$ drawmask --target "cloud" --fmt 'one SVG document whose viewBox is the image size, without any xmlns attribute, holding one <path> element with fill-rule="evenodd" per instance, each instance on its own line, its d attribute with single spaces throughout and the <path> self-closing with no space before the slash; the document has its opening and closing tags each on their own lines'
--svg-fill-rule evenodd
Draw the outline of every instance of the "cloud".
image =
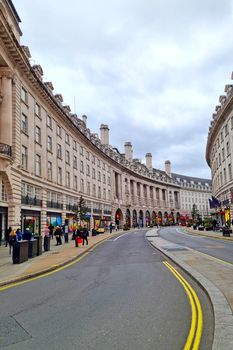
<svg viewBox="0 0 233 350">
<path fill-rule="evenodd" d="M 22 20 L 21 28 L 24 34 L 21 42 L 29 46 L 34 60 L 42 65 L 46 79 L 53 82 L 56 92 L 63 93 L 65 104 L 70 104 L 72 110 L 81 115 L 88 114 L 88 125 L 93 132 L 98 132 L 100 123 L 107 123 L 110 128 L 110 143 L 118 147 L 124 153 L 124 141 L 132 141 L 135 158 L 143 158 L 147 152 L 153 153 L 153 165 L 158 168 L 163 168 L 165 159 L 170 159 L 174 172 L 199 177 L 210 177 L 210 172 L 205 160 L 205 150 L 210 119 L 218 100 L 218 95 L 223 93 L 224 85 L 228 82 L 232 68 L 232 43 L 227 39 L 232 31 L 232 2 L 228 0 L 218 1 L 152 0 L 100 0 L 96 2 L 90 1 L 70 0 L 66 7 L 62 2 L 52 0 L 48 1 L 35 0 L 31 3 L 25 0 L 15 0 L 14 4 Z"/>
</svg>

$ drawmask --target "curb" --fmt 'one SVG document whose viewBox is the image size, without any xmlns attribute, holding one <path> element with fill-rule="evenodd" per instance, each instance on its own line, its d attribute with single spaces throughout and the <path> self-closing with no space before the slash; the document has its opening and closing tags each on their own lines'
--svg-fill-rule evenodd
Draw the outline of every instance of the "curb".
<svg viewBox="0 0 233 350">
<path fill-rule="evenodd" d="M 229 237 L 219 237 L 212 235 L 206 235 L 202 233 L 196 233 L 187 229 L 183 228 L 184 231 L 188 234 L 195 236 L 199 236 L 203 237 L 212 238 L 220 240 L 231 241 L 233 242 L 233 238 Z M 202 232 L 201 230 L 200 232 Z"/>
<path fill-rule="evenodd" d="M 61 263 L 39 271 L 25 275 L 19 276 L 9 280 L 1 281 L 0 282 L 0 287 L 2 287 L 15 283 L 25 281 L 31 278 L 40 276 L 49 272 L 54 271 L 64 266 L 65 266 L 74 261 L 78 258 L 82 256 L 92 249 L 93 249 L 98 245 L 105 241 L 111 237 L 118 235 L 123 233 L 124 231 L 122 232 L 116 232 L 111 234 L 111 236 L 104 237 L 103 239 L 98 242 L 97 242 L 90 246 L 84 251 L 77 255 L 76 256 L 76 257 L 69 259 Z"/>
<path fill-rule="evenodd" d="M 209 298 L 213 308 L 214 314 L 214 336 L 212 350 L 233 350 L 233 318 L 232 311 L 223 293 L 210 281 L 201 274 L 185 263 L 180 259 L 175 256 L 171 253 L 169 253 L 160 247 L 155 243 L 148 240 L 150 244 L 162 253 L 177 265 L 199 284 L 202 289 L 204 290 Z"/>
</svg>

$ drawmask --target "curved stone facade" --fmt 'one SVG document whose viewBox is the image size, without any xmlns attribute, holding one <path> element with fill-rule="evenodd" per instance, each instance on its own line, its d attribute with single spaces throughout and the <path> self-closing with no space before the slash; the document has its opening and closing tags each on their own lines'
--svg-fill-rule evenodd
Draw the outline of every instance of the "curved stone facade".
<svg viewBox="0 0 233 350">
<path fill-rule="evenodd" d="M 219 99 L 220 104 L 216 106 L 215 111 L 212 117 L 210 124 L 206 149 L 206 160 L 211 169 L 212 175 L 212 179 L 213 193 L 220 202 L 220 207 L 222 211 L 224 208 L 228 209 L 232 206 L 233 192 L 233 179 L 232 175 L 233 155 L 233 85 L 229 84 L 225 86 L 225 94 L 220 96 Z"/>
<path fill-rule="evenodd" d="M 146 165 L 133 157 L 131 142 L 125 142 L 125 153 L 123 154 L 109 144 L 109 127 L 101 123 L 99 136 L 91 132 L 87 125 L 87 116 L 80 118 L 71 112 L 70 107 L 63 104 L 62 94 L 53 94 L 53 83 L 43 81 L 43 71 L 40 65 L 31 66 L 29 48 L 20 45 L 19 18 L 10 0 L 0 1 L 4 12 L 0 7 L 0 77 L 1 81 L 0 104 L 0 211 L 2 226 L 23 227 L 30 226 L 33 231 L 40 234 L 48 223 L 72 225 L 73 216 L 79 197 L 84 196 L 88 209 L 87 215 L 90 229 L 104 223 L 115 222 L 121 227 L 125 224 L 129 226 L 148 225 L 170 220 L 175 222 L 180 209 L 180 192 L 181 184 L 171 174 L 170 162 L 166 161 L 165 172 L 152 168 L 152 154 L 146 153 Z"/>
</svg>

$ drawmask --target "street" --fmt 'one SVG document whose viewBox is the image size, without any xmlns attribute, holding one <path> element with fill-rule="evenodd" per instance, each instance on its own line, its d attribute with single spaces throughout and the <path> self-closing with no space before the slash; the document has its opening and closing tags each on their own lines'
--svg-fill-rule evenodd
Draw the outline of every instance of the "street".
<svg viewBox="0 0 233 350">
<path fill-rule="evenodd" d="M 189 332 L 192 315 L 189 300 L 183 287 L 167 267 L 162 263 L 167 259 L 160 253 L 149 245 L 145 237 L 145 230 L 135 230 L 104 242 L 76 264 L 49 276 L 5 290 L 0 293 L 1 312 L 0 321 L 1 326 L 0 347 L 4 349 L 86 349 L 108 350 L 115 349 L 136 349 L 180 350 L 184 348 Z M 209 301 L 202 289 L 185 274 L 179 270 L 196 292 L 201 303 L 203 315 L 203 330 L 200 349 L 207 350 L 212 348 L 213 320 L 212 309 Z M 173 231 L 169 230 L 163 232 L 170 237 Z"/>
</svg>

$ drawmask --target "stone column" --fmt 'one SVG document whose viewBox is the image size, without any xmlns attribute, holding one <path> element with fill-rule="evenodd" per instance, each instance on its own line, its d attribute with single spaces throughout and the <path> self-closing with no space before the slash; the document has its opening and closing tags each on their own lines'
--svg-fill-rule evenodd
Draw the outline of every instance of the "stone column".
<svg viewBox="0 0 233 350">
<path fill-rule="evenodd" d="M 1 103 L 0 106 L 0 143 L 6 144 L 7 145 L 12 146 L 12 80 L 13 76 L 12 71 L 8 68 L 0 68 L 1 87 L 0 96 Z"/>
</svg>

